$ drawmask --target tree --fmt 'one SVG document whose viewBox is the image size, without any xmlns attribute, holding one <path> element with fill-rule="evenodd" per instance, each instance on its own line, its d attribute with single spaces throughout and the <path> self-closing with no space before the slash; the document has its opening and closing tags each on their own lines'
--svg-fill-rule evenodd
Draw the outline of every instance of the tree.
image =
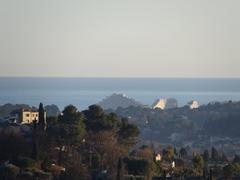
<svg viewBox="0 0 240 180">
<path fill-rule="evenodd" d="M 86 147 L 94 154 L 87 154 L 89 161 L 89 167 L 92 168 L 93 163 L 100 169 L 108 170 L 108 174 L 115 174 L 116 177 L 116 170 L 118 161 L 120 156 L 126 155 L 131 147 L 136 144 L 139 131 L 136 125 L 128 123 L 128 119 L 125 118 L 121 119 L 114 113 L 108 113 L 110 114 L 105 113 L 101 107 L 97 105 L 92 105 L 88 107 L 88 110 L 83 111 L 85 117 L 84 122 L 86 126 L 87 135 L 86 138 Z M 93 157 L 98 157 L 98 160 L 95 161 Z M 96 164 L 99 162 L 99 165 Z"/>
<path fill-rule="evenodd" d="M 40 129 L 45 131 L 46 129 L 47 124 L 46 121 L 45 111 L 42 103 L 40 103 L 39 106 L 39 120 L 38 118 L 39 122 Z"/>
<path fill-rule="evenodd" d="M 203 154 L 203 158 L 205 162 L 208 162 L 209 160 L 210 159 L 208 150 L 205 150 Z"/>
<path fill-rule="evenodd" d="M 211 156 L 212 160 L 217 161 L 220 159 L 219 156 L 219 154 L 217 150 L 213 147 L 212 149 Z"/>
<path fill-rule="evenodd" d="M 138 135 L 139 135 L 139 130 L 136 125 L 130 124 L 129 124 L 127 119 L 125 118 L 123 118 L 121 122 L 121 126 L 118 132 L 118 142 L 122 145 L 127 149 L 128 149 L 134 145 L 136 144 Z"/>
<path fill-rule="evenodd" d="M 221 160 L 227 162 L 228 162 L 228 159 L 226 155 L 224 154 L 226 153 L 222 153 L 222 155 Z"/>
<path fill-rule="evenodd" d="M 174 146 L 174 155 L 177 156 L 178 156 L 178 152 L 176 148 Z"/>
<path fill-rule="evenodd" d="M 85 132 L 85 126 L 83 122 L 83 115 L 82 113 L 78 111 L 76 107 L 72 105 L 66 106 L 62 113 L 64 113 L 63 114 L 60 118 L 58 125 L 58 132 L 55 133 L 59 133 L 61 141 L 64 143 L 62 144 L 73 146 L 78 146 L 81 142 Z"/>
<path fill-rule="evenodd" d="M 183 158 L 187 157 L 188 154 L 185 148 L 181 148 L 179 152 L 180 152 L 181 157 Z"/>
<path fill-rule="evenodd" d="M 98 105 L 92 105 L 88 107 L 88 110 L 84 111 L 85 115 L 87 119 L 96 119 L 94 120 L 98 119 L 101 119 L 103 117 L 104 113 L 103 109 Z"/>
<path fill-rule="evenodd" d="M 90 105 L 88 109 L 83 112 L 85 116 L 85 121 L 86 127 L 88 131 L 98 132 L 104 130 L 113 130 L 113 129 L 117 131 L 120 125 L 120 122 L 116 114 L 114 113 L 112 113 L 106 114 L 100 106 L 96 105 Z"/>
<path fill-rule="evenodd" d="M 139 175 L 148 176 L 151 172 L 151 165 L 149 161 L 144 159 L 140 159 L 130 158 L 131 159 L 126 159 L 125 162 L 127 166 L 128 172 L 128 174 L 135 175 Z"/>
<path fill-rule="evenodd" d="M 226 165 L 228 166 L 223 167 L 223 175 L 225 178 L 229 178 L 233 176 L 234 174 L 234 166 L 231 164 Z"/>
<path fill-rule="evenodd" d="M 99 156 L 99 164 L 97 165 L 96 166 L 103 170 L 108 170 L 108 172 L 116 172 L 117 165 L 119 157 L 120 157 L 125 154 L 124 153 L 122 148 L 118 143 L 116 138 L 116 134 L 114 131 L 108 130 L 104 130 L 97 133 L 92 132 L 88 134 L 87 144 L 89 147 L 89 152 L 90 152 L 94 154 L 88 154 L 91 162 L 90 168 L 92 164 L 96 164 L 96 162 L 92 162 L 94 159 L 90 157 L 95 154 Z"/>
<path fill-rule="evenodd" d="M 233 160 L 233 163 L 237 163 L 240 164 L 240 157 L 237 155 L 236 154 Z"/>
<path fill-rule="evenodd" d="M 31 147 L 29 147 L 29 145 L 26 140 L 20 132 L 16 132 L 18 131 L 13 127 L 8 127 L 0 131 L 0 161 L 10 160 L 14 160 L 15 159 L 19 156 L 24 156 L 29 154 L 29 148 L 31 151 Z"/>
<path fill-rule="evenodd" d="M 223 168 L 223 173 L 224 177 L 228 178 L 234 176 L 239 176 L 240 174 L 240 164 L 238 163 L 231 163 L 229 164 Z"/>
<path fill-rule="evenodd" d="M 33 130 L 32 135 L 33 133 L 32 142 L 33 140 L 32 144 L 32 148 L 31 157 L 36 160 L 38 159 L 38 138 L 37 127 L 37 123 L 35 119 L 33 122 Z"/>
<path fill-rule="evenodd" d="M 168 149 L 163 149 L 163 153 L 162 153 L 164 158 L 167 160 L 172 160 L 174 156 L 174 151 L 173 147 L 169 146 L 169 147 L 166 148 Z"/>
<path fill-rule="evenodd" d="M 19 174 L 20 170 L 17 166 L 13 165 L 9 164 L 11 165 L 1 166 L 0 169 L 0 179 L 5 180 L 13 180 L 17 179 L 17 175 Z"/>
<path fill-rule="evenodd" d="M 137 157 L 139 158 L 146 159 L 150 161 L 154 160 L 155 156 L 154 158 L 154 151 L 153 147 L 145 145 L 144 145 L 139 148 L 135 150 L 131 153 L 131 156 Z"/>
<path fill-rule="evenodd" d="M 203 169 L 204 165 L 204 161 L 201 155 L 196 155 L 193 159 L 193 164 L 196 169 Z"/>
<path fill-rule="evenodd" d="M 203 174 L 204 162 L 204 161 L 201 155 L 196 155 L 193 159 L 194 170 L 196 174 L 194 175 L 198 175 L 198 176 Z"/>
<path fill-rule="evenodd" d="M 36 161 L 28 157 L 25 157 L 19 156 L 14 163 L 16 165 L 22 169 L 31 168 L 35 167 L 36 163 Z"/>
<path fill-rule="evenodd" d="M 117 172 L 117 178 L 115 179 L 119 180 L 123 180 L 123 161 L 121 157 L 120 157 L 118 161 Z"/>
</svg>

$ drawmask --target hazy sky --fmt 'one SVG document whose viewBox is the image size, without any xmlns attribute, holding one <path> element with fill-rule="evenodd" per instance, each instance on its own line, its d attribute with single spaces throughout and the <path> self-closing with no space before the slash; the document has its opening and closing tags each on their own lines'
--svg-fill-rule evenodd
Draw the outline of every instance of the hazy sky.
<svg viewBox="0 0 240 180">
<path fill-rule="evenodd" d="M 240 77 L 240 0 L 117 0 L 0 0 L 0 76 L 68 76 L 91 77 Z"/>
</svg>

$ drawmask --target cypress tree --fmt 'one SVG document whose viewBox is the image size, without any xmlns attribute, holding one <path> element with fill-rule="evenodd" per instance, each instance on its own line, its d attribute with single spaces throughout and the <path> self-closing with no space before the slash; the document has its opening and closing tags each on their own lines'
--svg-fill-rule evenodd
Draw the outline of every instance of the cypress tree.
<svg viewBox="0 0 240 180">
<path fill-rule="evenodd" d="M 31 157 L 36 160 L 38 159 L 38 144 L 37 129 L 37 122 L 35 119 L 33 122 L 34 127 L 33 128 L 33 133 L 32 144 L 32 148 Z"/>
<path fill-rule="evenodd" d="M 39 121 L 38 122 L 41 130 L 46 130 L 46 125 L 45 112 L 43 106 L 43 105 L 41 102 L 39 105 L 39 120 L 38 118 Z"/>
<path fill-rule="evenodd" d="M 219 160 L 219 154 L 217 150 L 213 147 L 212 149 L 211 156 L 212 160 L 217 161 Z"/>
<path fill-rule="evenodd" d="M 208 150 L 205 150 L 203 154 L 203 158 L 205 162 L 208 162 L 210 158 Z"/>
<path fill-rule="evenodd" d="M 118 161 L 117 172 L 117 180 L 123 180 L 123 164 L 121 156 Z"/>
</svg>

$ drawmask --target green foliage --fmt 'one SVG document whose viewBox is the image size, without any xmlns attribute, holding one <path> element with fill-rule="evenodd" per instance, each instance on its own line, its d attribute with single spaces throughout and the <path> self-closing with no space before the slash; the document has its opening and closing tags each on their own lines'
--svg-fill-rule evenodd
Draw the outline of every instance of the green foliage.
<svg viewBox="0 0 240 180">
<path fill-rule="evenodd" d="M 58 106 L 51 104 L 53 105 L 48 105 L 44 107 L 44 108 L 47 113 L 47 118 L 52 117 L 58 117 L 59 113 L 60 115 L 60 111 L 58 107 Z"/>
<path fill-rule="evenodd" d="M 123 173 L 124 168 L 123 165 L 124 167 L 122 158 L 119 158 L 117 168 L 117 175 L 116 180 L 123 180 L 123 174 L 124 172 Z"/>
<path fill-rule="evenodd" d="M 52 161 L 48 158 L 45 158 L 41 164 L 41 168 L 45 171 L 49 172 L 52 165 Z"/>
<path fill-rule="evenodd" d="M 38 159 L 39 154 L 38 139 L 40 137 L 37 137 L 37 132 L 32 132 L 34 133 L 33 137 L 32 148 L 31 157 L 36 160 Z M 36 129 L 32 130 L 35 131 L 36 131 Z"/>
<path fill-rule="evenodd" d="M 95 153 L 96 154 L 92 154 L 91 161 L 91 167 L 92 169 L 96 169 L 100 168 L 101 163 L 101 159 L 100 155 Z"/>
<path fill-rule="evenodd" d="M 138 159 L 133 158 L 129 159 L 126 159 L 125 162 L 127 166 L 128 172 L 128 174 L 135 175 L 146 175 L 150 174 L 151 170 L 151 166 L 149 161 L 144 159 Z"/>
<path fill-rule="evenodd" d="M 51 174 L 52 173 L 45 172 L 40 169 L 36 169 L 32 170 L 34 175 L 33 178 L 33 179 L 48 180 L 52 180 L 53 178 Z"/>
<path fill-rule="evenodd" d="M 236 163 L 231 163 L 233 164 L 229 164 L 223 168 L 223 173 L 224 177 L 229 178 L 235 176 L 239 176 L 240 174 L 240 164 Z"/>
<path fill-rule="evenodd" d="M 49 126 L 52 126 L 58 122 L 58 117 L 57 116 L 55 117 L 47 117 L 47 122 Z"/>
<path fill-rule="evenodd" d="M 217 149 L 216 150 L 213 146 L 211 153 L 211 159 L 215 161 L 221 160 L 220 159 L 220 157 L 218 152 Z"/>
<path fill-rule="evenodd" d="M 0 132 L 0 160 L 10 160 L 14 159 L 20 155 L 27 155 L 30 148 L 30 146 L 29 145 L 21 134 L 15 131 L 9 127 L 5 129 Z"/>
<path fill-rule="evenodd" d="M 89 175 L 86 168 L 81 164 L 82 163 L 73 159 L 68 159 L 68 160 L 65 165 L 66 169 L 66 171 L 62 174 L 60 175 L 59 179 L 62 180 L 73 180 L 90 179 L 89 176 Z"/>
<path fill-rule="evenodd" d="M 208 150 L 204 150 L 203 157 L 204 161 L 207 162 L 208 162 L 210 158 Z"/>
<path fill-rule="evenodd" d="M 237 155 L 236 154 L 233 160 L 233 163 L 237 164 L 236 163 L 240 164 L 240 157 Z"/>
<path fill-rule="evenodd" d="M 36 162 L 36 161 L 28 157 L 18 157 L 16 161 L 13 163 L 22 169 L 31 168 L 35 166 Z"/>
<path fill-rule="evenodd" d="M 118 132 L 119 136 L 118 140 L 120 144 L 122 144 L 127 147 L 131 147 L 137 142 L 137 138 L 139 134 L 139 130 L 136 125 L 131 124 L 130 125 L 126 119 L 122 119 L 122 123 L 120 128 Z"/>
<path fill-rule="evenodd" d="M 20 170 L 19 168 L 15 166 L 10 164 L 10 165 L 0 167 L 0 179 L 5 180 L 14 180 L 16 179 L 18 174 L 19 174 Z"/>
<path fill-rule="evenodd" d="M 24 177 L 44 179 L 52 179 L 51 173 L 58 179 L 90 179 L 89 174 L 94 169 L 97 173 L 107 169 L 106 177 L 116 177 L 116 170 L 119 157 L 126 156 L 131 148 L 137 141 L 137 137 L 139 133 L 138 127 L 130 123 L 125 119 L 121 119 L 114 113 L 105 113 L 100 106 L 95 105 L 89 106 L 88 110 L 81 112 L 73 105 L 66 106 L 61 114 L 56 118 L 48 118 L 49 121 L 48 128 L 43 131 L 36 123 L 28 126 L 33 130 L 25 134 L 13 127 L 4 129 L 0 131 L 0 160 L 9 160 L 21 168 L 26 174 L 20 172 L 19 177 Z M 138 173 L 148 173 L 150 166 L 148 161 L 140 160 L 139 164 L 142 169 Z M 41 128 L 45 120 L 44 113 L 44 109 L 42 103 L 39 104 L 39 123 Z M 11 175 L 16 176 L 13 171 L 8 169 L 2 172 L 1 177 L 6 177 Z M 118 166 L 120 173 L 125 169 L 123 163 Z M 52 170 L 53 162 L 59 169 Z M 64 167 L 66 171 L 58 177 Z M 53 171 L 57 171 L 55 175 Z M 34 158 L 35 160 L 31 159 L 30 157 Z M 122 173 L 118 175 L 121 177 Z"/>
<path fill-rule="evenodd" d="M 104 130 L 115 130 L 118 128 L 119 124 L 118 118 L 117 117 L 115 113 L 105 114 L 100 106 L 96 105 L 89 106 L 89 110 L 84 111 L 85 118 L 85 122 L 87 130 L 90 131 L 96 132 Z"/>
<path fill-rule="evenodd" d="M 239 113 L 240 111 L 235 110 L 236 107 L 226 112 L 226 108 L 224 111 L 225 111 L 225 115 L 219 116 L 221 117 L 216 117 L 216 119 L 206 122 L 204 128 L 207 133 L 212 136 L 224 136 L 236 138 L 234 137 L 240 137 L 240 130 L 239 132 L 240 127 L 240 123 L 239 118 L 240 114 Z"/>
<path fill-rule="evenodd" d="M 60 140 L 63 144 L 68 145 L 79 145 L 81 142 L 85 132 L 85 126 L 83 122 L 83 114 L 77 110 L 77 108 L 71 105 L 68 105 L 63 111 L 63 115 L 59 117 L 59 122 L 56 126 L 55 135 L 60 138 Z"/>
<path fill-rule="evenodd" d="M 203 169 L 204 165 L 204 161 L 201 155 L 197 155 L 193 158 L 193 162 L 194 168 L 201 170 Z"/>
<path fill-rule="evenodd" d="M 154 150 L 152 146 L 142 145 L 144 146 L 142 146 L 139 148 L 130 153 L 131 156 L 144 159 L 151 161 L 155 160 L 154 159 Z"/>
<path fill-rule="evenodd" d="M 38 118 L 40 128 L 41 130 L 45 130 L 46 126 L 45 111 L 42 103 L 40 103 L 39 106 L 39 111 L 38 109 L 39 115 L 39 120 Z"/>
<path fill-rule="evenodd" d="M 226 153 L 222 153 L 222 155 L 221 160 L 225 162 L 228 162 L 228 159 L 226 155 L 224 154 Z"/>
<path fill-rule="evenodd" d="M 187 157 L 188 154 L 185 148 L 181 148 L 179 152 L 182 158 L 183 156 L 183 158 Z"/>
<path fill-rule="evenodd" d="M 166 148 L 168 149 L 163 149 L 162 155 L 163 153 L 163 158 L 169 161 L 173 159 L 175 153 L 174 152 L 174 148 L 170 146 L 168 147 Z"/>
</svg>

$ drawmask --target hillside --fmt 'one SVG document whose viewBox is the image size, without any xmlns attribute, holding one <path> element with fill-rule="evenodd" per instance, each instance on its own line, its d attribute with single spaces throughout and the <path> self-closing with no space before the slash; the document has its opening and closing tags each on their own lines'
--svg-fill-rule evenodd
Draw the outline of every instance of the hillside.
<svg viewBox="0 0 240 180">
<path fill-rule="evenodd" d="M 124 94 L 117 94 L 116 93 L 112 94 L 113 95 L 107 97 L 98 103 L 103 109 L 111 109 L 115 110 L 120 107 L 122 108 L 126 108 L 131 106 L 138 107 L 138 106 L 142 107 L 143 105 L 139 102 L 138 102 L 132 98 L 130 98 Z"/>
</svg>

